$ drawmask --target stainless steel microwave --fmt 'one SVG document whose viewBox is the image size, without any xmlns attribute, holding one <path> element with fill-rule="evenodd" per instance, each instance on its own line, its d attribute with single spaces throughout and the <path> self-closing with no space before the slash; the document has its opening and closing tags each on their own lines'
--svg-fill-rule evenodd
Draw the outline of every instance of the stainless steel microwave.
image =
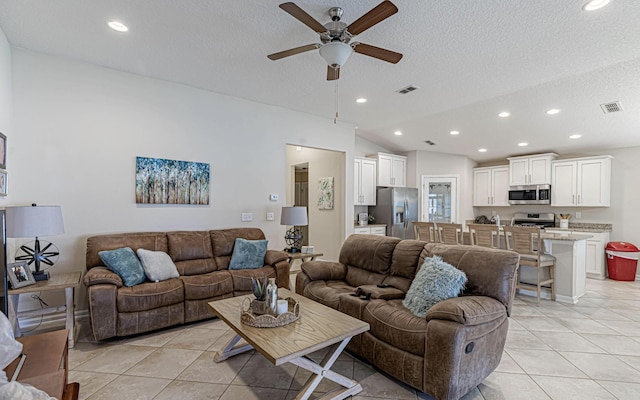
<svg viewBox="0 0 640 400">
<path fill-rule="evenodd" d="M 514 204 L 518 205 L 527 204 L 532 204 L 551 205 L 551 190 L 550 185 L 526 185 L 524 186 L 511 186 L 508 193 L 508 200 L 509 204 Z"/>
</svg>

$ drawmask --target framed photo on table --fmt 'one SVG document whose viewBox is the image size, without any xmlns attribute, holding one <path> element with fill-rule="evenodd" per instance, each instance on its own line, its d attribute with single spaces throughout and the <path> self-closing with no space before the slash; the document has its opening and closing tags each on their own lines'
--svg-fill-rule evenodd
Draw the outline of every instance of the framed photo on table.
<svg viewBox="0 0 640 400">
<path fill-rule="evenodd" d="M 11 263 L 7 264 L 7 275 L 10 281 L 12 289 L 15 289 L 26 286 L 31 285 L 36 283 L 35 279 L 28 265 L 27 261 L 20 261 L 22 262 Z"/>
</svg>

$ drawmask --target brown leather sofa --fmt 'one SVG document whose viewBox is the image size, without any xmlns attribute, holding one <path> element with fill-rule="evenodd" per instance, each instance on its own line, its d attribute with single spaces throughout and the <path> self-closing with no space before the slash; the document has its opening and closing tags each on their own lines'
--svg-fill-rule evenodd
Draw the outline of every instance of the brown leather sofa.
<svg viewBox="0 0 640 400">
<path fill-rule="evenodd" d="M 255 240 L 265 239 L 263 231 L 254 227 L 222 230 L 198 231 L 151 232 L 112 234 L 89 237 L 87 241 L 86 264 L 87 272 L 83 280 L 86 285 L 92 331 L 96 341 L 118 336 L 126 336 L 208 318 L 215 317 L 207 303 L 211 301 L 251 293 L 251 277 L 261 277 L 265 275 L 275 278 L 279 287 L 289 287 L 290 266 L 285 251 L 267 250 L 264 261 L 264 267 L 256 269 L 228 270 L 236 238 Z M 140 248 L 155 251 L 163 251 L 169 254 L 177 267 L 180 277 L 158 282 L 146 282 L 130 287 L 125 287 L 120 277 L 105 267 L 97 252 L 130 246 L 135 252 Z"/>
<path fill-rule="evenodd" d="M 381 370 L 413 387 L 438 399 L 459 399 L 483 381 L 499 364 L 507 336 L 508 318 L 514 297 L 519 256 L 516 252 L 463 245 L 448 245 L 369 235 L 351 235 L 343 244 L 338 262 L 314 261 L 303 263 L 296 279 L 296 292 L 321 303 L 369 323 L 370 330 L 352 339 L 347 349 L 371 363 Z M 444 261 L 465 272 L 468 279 L 464 292 L 458 297 L 439 302 L 428 311 L 425 318 L 417 317 L 403 306 L 402 300 L 425 257 L 439 255 Z M 358 288 L 371 295 L 371 299 L 351 296 Z M 378 288 L 377 284 L 388 284 L 389 288 Z"/>
</svg>

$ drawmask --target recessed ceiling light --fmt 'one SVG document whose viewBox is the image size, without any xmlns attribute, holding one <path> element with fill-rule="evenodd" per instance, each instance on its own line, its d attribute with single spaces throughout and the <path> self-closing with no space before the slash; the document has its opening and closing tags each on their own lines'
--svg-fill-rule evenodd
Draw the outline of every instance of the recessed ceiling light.
<svg viewBox="0 0 640 400">
<path fill-rule="evenodd" d="M 523 147 L 528 146 L 529 143 L 525 142 L 521 142 L 517 144 L 519 145 L 517 146 Z"/>
<path fill-rule="evenodd" d="M 554 115 L 559 113 L 561 111 L 558 109 L 549 109 L 549 110 L 545 112 L 549 115 Z"/>
<path fill-rule="evenodd" d="M 582 137 L 582 135 L 580 134 L 573 134 L 568 137 L 571 139 L 578 139 Z"/>
<path fill-rule="evenodd" d="M 110 21 L 106 24 L 112 29 L 119 32 L 127 32 L 129 29 L 126 25 L 118 21 Z"/>
<path fill-rule="evenodd" d="M 510 115 L 510 113 L 506 111 L 503 111 L 498 114 L 499 117 L 504 118 L 509 117 Z"/>
<path fill-rule="evenodd" d="M 487 152 L 487 149 L 485 148 L 482 148 L 478 149 L 478 152 Z"/>
<path fill-rule="evenodd" d="M 585 11 L 592 11 L 597 10 L 604 7 L 610 3 L 610 0 L 591 0 L 584 4 L 582 8 Z"/>
<path fill-rule="evenodd" d="M 367 101 L 367 99 L 365 98 L 357 98 L 356 101 L 358 103 L 366 103 Z"/>
<path fill-rule="evenodd" d="M 394 135 L 399 136 L 401 136 L 403 133 L 400 131 L 398 130 L 394 132 Z"/>
<path fill-rule="evenodd" d="M 461 132 L 454 130 L 449 132 L 451 133 L 449 134 L 453 135 L 457 135 Z"/>
</svg>

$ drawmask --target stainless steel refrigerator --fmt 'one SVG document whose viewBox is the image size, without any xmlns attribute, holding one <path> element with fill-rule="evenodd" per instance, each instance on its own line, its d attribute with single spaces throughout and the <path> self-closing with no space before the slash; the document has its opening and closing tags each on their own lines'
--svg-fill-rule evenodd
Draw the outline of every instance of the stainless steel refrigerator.
<svg viewBox="0 0 640 400">
<path fill-rule="evenodd" d="M 387 224 L 387 235 L 397 237 L 403 239 L 414 239 L 414 233 L 412 221 L 418 221 L 418 189 L 405 187 L 377 187 L 376 192 L 376 206 L 370 207 L 370 211 L 375 219 L 374 224 Z"/>
</svg>

